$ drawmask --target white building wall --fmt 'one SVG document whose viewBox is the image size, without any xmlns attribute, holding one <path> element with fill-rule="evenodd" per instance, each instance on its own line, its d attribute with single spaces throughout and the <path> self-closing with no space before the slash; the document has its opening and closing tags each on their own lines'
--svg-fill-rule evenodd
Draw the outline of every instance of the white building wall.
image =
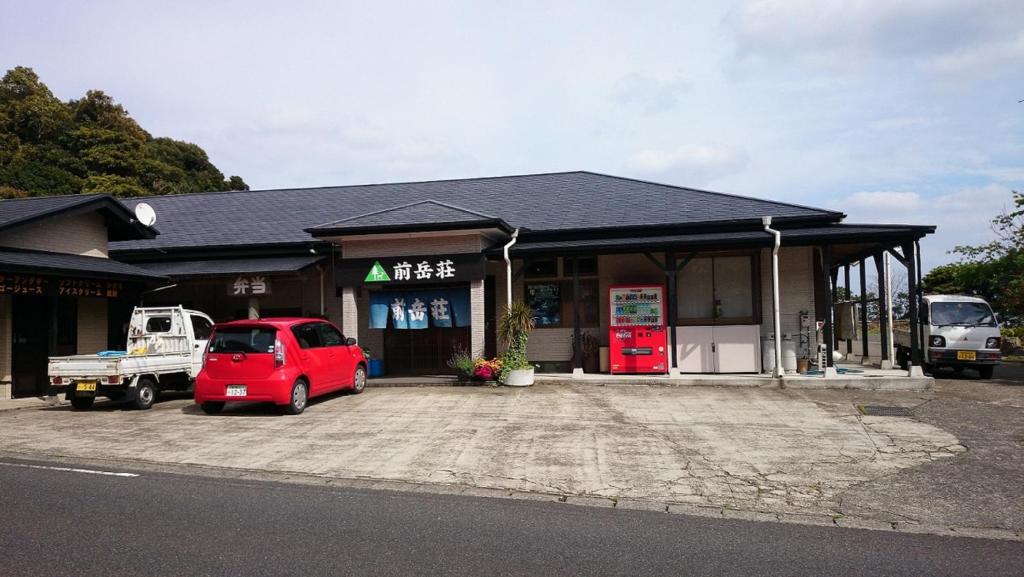
<svg viewBox="0 0 1024 577">
<path fill-rule="evenodd" d="M 813 256 L 815 251 L 810 247 L 782 247 L 779 254 L 780 300 L 780 318 L 783 334 L 791 334 L 795 337 L 800 330 L 799 315 L 801 311 L 809 311 L 813 323 L 815 302 Z M 761 258 L 762 281 L 761 294 L 763 319 L 761 335 L 767 336 L 773 333 L 772 319 L 773 306 L 771 268 L 771 251 L 767 249 L 762 251 Z"/>
<path fill-rule="evenodd" d="M 0 233 L 0 246 L 7 247 L 100 257 L 108 257 L 108 233 L 103 215 L 93 212 L 45 219 L 37 223 L 28 224 Z"/>
</svg>

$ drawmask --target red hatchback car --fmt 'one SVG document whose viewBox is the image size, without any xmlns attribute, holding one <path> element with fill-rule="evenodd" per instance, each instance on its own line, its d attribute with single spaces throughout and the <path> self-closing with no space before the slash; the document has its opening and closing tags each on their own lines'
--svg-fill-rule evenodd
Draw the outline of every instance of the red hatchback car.
<svg viewBox="0 0 1024 577">
<path fill-rule="evenodd" d="M 208 415 L 222 411 L 226 402 L 241 401 L 269 401 L 281 406 L 290 414 L 299 414 L 305 409 L 310 398 L 341 389 L 349 389 L 360 394 L 366 386 L 366 360 L 355 339 L 347 338 L 332 324 L 324 320 L 307 318 L 269 318 L 257 320 L 243 320 L 215 325 L 207 347 L 204 366 L 195 382 L 195 401 Z"/>
</svg>

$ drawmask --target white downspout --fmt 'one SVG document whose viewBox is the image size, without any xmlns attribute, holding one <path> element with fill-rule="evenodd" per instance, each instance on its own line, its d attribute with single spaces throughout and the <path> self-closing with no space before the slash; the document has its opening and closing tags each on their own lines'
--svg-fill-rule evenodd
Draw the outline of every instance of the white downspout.
<svg viewBox="0 0 1024 577">
<path fill-rule="evenodd" d="M 509 249 L 516 243 L 519 232 L 517 227 L 513 232 L 509 242 L 503 246 L 503 254 L 506 265 L 506 307 L 510 309 L 512 302 L 512 264 L 509 255 Z"/>
<path fill-rule="evenodd" d="M 770 227 L 772 220 L 772 216 L 763 216 L 762 221 L 765 232 L 772 234 L 774 239 L 772 251 L 772 280 L 773 314 L 774 348 L 775 362 L 773 372 L 773 378 L 781 378 L 784 374 L 782 363 L 782 340 L 780 310 L 780 299 L 779 278 L 778 255 L 781 243 L 781 232 Z"/>
</svg>

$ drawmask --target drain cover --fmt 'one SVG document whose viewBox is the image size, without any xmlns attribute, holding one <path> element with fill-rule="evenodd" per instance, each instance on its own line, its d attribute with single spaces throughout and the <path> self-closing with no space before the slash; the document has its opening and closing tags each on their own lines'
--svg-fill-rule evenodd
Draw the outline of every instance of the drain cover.
<svg viewBox="0 0 1024 577">
<path fill-rule="evenodd" d="M 910 407 L 875 405 L 857 405 L 858 410 L 864 415 L 871 416 L 912 416 L 912 411 Z"/>
</svg>

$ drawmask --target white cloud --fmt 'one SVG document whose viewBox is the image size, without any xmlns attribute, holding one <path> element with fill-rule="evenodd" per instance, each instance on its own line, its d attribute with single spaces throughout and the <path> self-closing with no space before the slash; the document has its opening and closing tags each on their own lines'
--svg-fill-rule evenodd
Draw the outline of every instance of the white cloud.
<svg viewBox="0 0 1024 577">
<path fill-rule="evenodd" d="M 845 205 L 853 209 L 873 209 L 889 211 L 906 212 L 918 209 L 921 204 L 921 196 L 915 192 L 875 191 L 860 191 L 850 196 Z"/>
<path fill-rule="evenodd" d="M 693 183 L 702 183 L 711 179 L 740 171 L 748 164 L 748 157 L 745 151 L 735 147 L 717 144 L 704 144 L 683 146 L 671 149 L 646 149 L 635 152 L 627 161 L 626 165 L 629 170 L 648 175 L 668 176 Z"/>
<path fill-rule="evenodd" d="M 676 107 L 682 95 L 692 89 L 692 84 L 682 79 L 661 80 L 636 73 L 631 73 L 622 77 L 616 84 L 613 97 L 616 102 L 626 105 L 635 106 L 645 114 L 655 114 L 669 111 Z"/>
</svg>

